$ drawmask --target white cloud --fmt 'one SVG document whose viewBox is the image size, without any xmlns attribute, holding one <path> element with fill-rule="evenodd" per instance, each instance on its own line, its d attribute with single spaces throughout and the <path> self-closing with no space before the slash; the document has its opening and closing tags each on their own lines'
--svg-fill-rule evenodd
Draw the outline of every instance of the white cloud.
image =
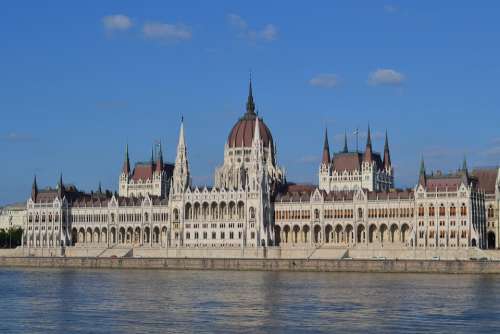
<svg viewBox="0 0 500 334">
<path fill-rule="evenodd" d="M 157 39 L 162 40 L 175 41 L 188 40 L 192 38 L 192 34 L 190 28 L 182 24 L 173 24 L 154 22 L 144 23 L 143 30 L 143 34 L 145 38 L 152 39 Z"/>
<path fill-rule="evenodd" d="M 133 24 L 131 19 L 128 16 L 120 14 L 115 14 L 117 15 L 110 15 L 103 17 L 102 22 L 107 32 L 120 31 L 125 31 L 131 28 Z"/>
<path fill-rule="evenodd" d="M 378 69 L 369 74 L 368 83 L 375 86 L 380 85 L 390 85 L 395 86 L 400 85 L 404 82 L 406 78 L 403 74 L 392 69 Z"/>
<path fill-rule="evenodd" d="M 278 32 L 277 28 L 273 25 L 268 23 L 260 33 L 263 39 L 267 41 L 272 41 L 276 39 L 277 37 Z"/>
<path fill-rule="evenodd" d="M 239 15 L 235 14 L 228 14 L 228 20 L 231 25 L 237 28 L 244 30 L 246 30 L 248 26 L 245 20 L 242 19 Z"/>
<path fill-rule="evenodd" d="M 22 142 L 27 142 L 34 141 L 35 139 L 32 135 L 28 134 L 13 132 L 12 132 L 0 137 L 0 139 L 4 141 L 13 143 Z"/>
<path fill-rule="evenodd" d="M 384 11 L 386 11 L 388 13 L 394 13 L 398 11 L 398 7 L 394 5 L 386 4 L 388 5 L 384 5 Z"/>
<path fill-rule="evenodd" d="M 278 35 L 278 29 L 275 25 L 271 24 L 267 24 L 261 30 L 250 28 L 247 22 L 240 16 L 236 14 L 232 13 L 227 15 L 227 19 L 230 25 L 238 31 L 238 35 L 252 42 L 263 41 L 270 42 L 276 40 Z"/>
<path fill-rule="evenodd" d="M 309 84 L 316 87 L 328 88 L 332 88 L 337 86 L 339 82 L 337 75 L 333 74 L 319 74 L 309 80 Z"/>
</svg>

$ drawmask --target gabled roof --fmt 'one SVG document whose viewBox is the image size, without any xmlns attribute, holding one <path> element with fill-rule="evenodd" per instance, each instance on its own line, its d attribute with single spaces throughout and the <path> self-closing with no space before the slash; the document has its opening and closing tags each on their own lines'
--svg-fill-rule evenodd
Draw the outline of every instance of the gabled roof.
<svg viewBox="0 0 500 334">
<path fill-rule="evenodd" d="M 478 179 L 478 186 L 477 184 L 478 189 L 483 191 L 487 194 L 495 194 L 496 184 L 497 179 L 498 175 L 498 168 L 478 168 L 473 170 L 471 174 Z"/>
</svg>

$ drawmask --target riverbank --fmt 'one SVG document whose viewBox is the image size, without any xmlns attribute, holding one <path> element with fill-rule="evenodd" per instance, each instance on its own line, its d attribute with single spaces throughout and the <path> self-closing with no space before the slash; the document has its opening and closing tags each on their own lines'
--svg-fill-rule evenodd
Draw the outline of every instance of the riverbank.
<svg viewBox="0 0 500 334">
<path fill-rule="evenodd" d="M 401 260 L 323 259 L 225 259 L 175 258 L 128 258 L 46 257 L 0 257 L 0 267 L 22 267 L 55 268 L 148 269 L 191 270 L 226 270 L 249 271 L 287 271 L 310 272 L 358 272 L 381 273 L 430 273 L 463 274 L 500 274 L 500 261 L 456 260 Z"/>
</svg>

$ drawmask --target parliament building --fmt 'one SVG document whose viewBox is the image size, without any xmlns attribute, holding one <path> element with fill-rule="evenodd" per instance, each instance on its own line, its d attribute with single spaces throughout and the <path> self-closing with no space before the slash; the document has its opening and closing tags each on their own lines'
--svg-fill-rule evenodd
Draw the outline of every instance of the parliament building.
<svg viewBox="0 0 500 334">
<path fill-rule="evenodd" d="M 350 151 L 346 141 L 340 150 L 330 147 L 326 130 L 318 170 L 318 185 L 296 184 L 287 180 L 284 170 L 278 163 L 272 132 L 256 110 L 250 81 L 246 110 L 230 131 L 224 146 L 223 163 L 215 170 L 213 187 L 198 187 L 192 184 L 187 143 L 183 121 L 180 126 L 175 163 L 164 163 L 161 146 L 152 152 L 150 161 L 131 164 L 127 146 L 116 192 L 97 190 L 89 193 L 81 191 L 74 185 L 65 184 L 61 176 L 55 188 L 39 188 L 36 177 L 27 203 L 22 247 L 29 250 L 46 249 L 58 255 L 71 248 L 100 249 L 124 248 L 189 249 L 305 248 L 436 249 L 499 248 L 500 168 L 469 169 L 465 160 L 457 171 L 449 174 L 427 171 L 422 158 L 417 182 L 412 189 L 395 189 L 394 174 L 387 133 L 382 154 L 372 146 L 370 128 L 363 151 Z"/>
</svg>

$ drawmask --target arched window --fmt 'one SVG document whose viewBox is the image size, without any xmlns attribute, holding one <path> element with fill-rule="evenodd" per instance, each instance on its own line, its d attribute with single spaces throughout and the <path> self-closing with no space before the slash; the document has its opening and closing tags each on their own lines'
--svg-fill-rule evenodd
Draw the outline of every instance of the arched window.
<svg viewBox="0 0 500 334">
<path fill-rule="evenodd" d="M 453 203 L 450 208 L 450 216 L 456 216 L 456 208 Z"/>
<path fill-rule="evenodd" d="M 435 209 L 432 204 L 431 204 L 429 208 L 429 216 L 433 217 L 434 215 L 435 217 Z"/>
<path fill-rule="evenodd" d="M 250 219 L 255 219 L 255 208 L 251 207 L 250 206 L 249 211 Z"/>
<path fill-rule="evenodd" d="M 318 220 L 320 215 L 318 208 L 317 210 L 316 208 L 314 212 L 315 216 L 315 219 Z"/>
<path fill-rule="evenodd" d="M 363 218 L 363 209 L 362 208 L 358 208 L 358 218 Z"/>
<path fill-rule="evenodd" d="M 145 213 L 144 216 L 144 221 L 147 222 L 148 222 L 149 218 L 148 213 Z"/>
<path fill-rule="evenodd" d="M 466 208 L 465 203 L 462 203 L 462 205 L 460 209 L 461 215 L 462 216 L 466 216 L 467 214 L 467 206 Z"/>
<path fill-rule="evenodd" d="M 494 210 L 492 205 L 491 204 L 488 208 L 487 212 L 488 218 L 493 218 L 494 216 Z"/>
<path fill-rule="evenodd" d="M 445 208 L 443 204 L 441 204 L 439 208 L 439 216 L 445 216 Z"/>
</svg>

